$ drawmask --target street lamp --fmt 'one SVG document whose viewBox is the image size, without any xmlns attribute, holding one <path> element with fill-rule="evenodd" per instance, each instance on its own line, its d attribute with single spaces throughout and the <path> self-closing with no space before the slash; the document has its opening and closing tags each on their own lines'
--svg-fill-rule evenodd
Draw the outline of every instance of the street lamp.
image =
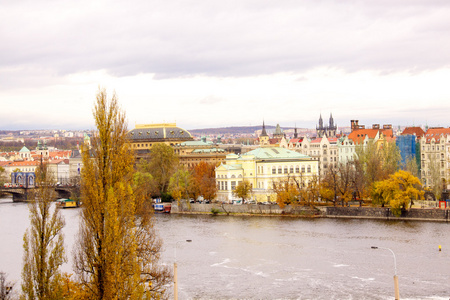
<svg viewBox="0 0 450 300">
<path fill-rule="evenodd" d="M 189 239 L 187 240 L 181 240 L 176 242 L 174 250 L 174 259 L 175 257 L 174 264 L 174 300 L 178 300 L 178 294 L 177 287 L 178 283 L 177 276 L 177 247 L 178 243 L 187 242 L 191 242 L 193 241 Z"/>
<path fill-rule="evenodd" d="M 399 294 L 399 289 L 397 272 L 396 261 L 396 257 L 394 252 L 389 248 L 380 247 L 372 246 L 371 249 L 379 249 L 388 250 L 392 253 L 394 260 L 394 280 L 395 296 L 395 300 L 399 300 L 400 299 Z"/>
</svg>

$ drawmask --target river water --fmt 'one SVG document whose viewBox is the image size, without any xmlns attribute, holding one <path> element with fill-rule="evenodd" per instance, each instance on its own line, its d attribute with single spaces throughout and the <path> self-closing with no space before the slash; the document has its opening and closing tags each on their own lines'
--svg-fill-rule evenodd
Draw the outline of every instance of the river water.
<svg viewBox="0 0 450 300">
<path fill-rule="evenodd" d="M 236 217 L 201 215 L 155 215 L 157 228 L 164 242 L 163 262 L 172 266 L 176 255 L 178 263 L 179 299 L 393 299 L 394 258 L 390 251 L 382 249 L 373 250 L 371 246 L 390 248 L 395 252 L 401 299 L 450 299 L 450 251 L 449 224 L 444 223 L 332 219 L 304 219 L 273 217 Z M 12 203 L 11 199 L 0 199 L 0 269 L 7 273 L 9 280 L 19 282 L 22 260 L 22 236 L 28 225 L 28 214 L 27 205 L 22 203 Z M 78 230 L 78 216 L 80 209 L 61 210 L 66 220 L 65 235 L 66 246 L 69 258 L 75 235 Z M 62 267 L 70 273 L 70 262 Z M 191 238 L 191 243 L 183 242 Z M 437 250 L 440 244 L 443 251 Z"/>
</svg>

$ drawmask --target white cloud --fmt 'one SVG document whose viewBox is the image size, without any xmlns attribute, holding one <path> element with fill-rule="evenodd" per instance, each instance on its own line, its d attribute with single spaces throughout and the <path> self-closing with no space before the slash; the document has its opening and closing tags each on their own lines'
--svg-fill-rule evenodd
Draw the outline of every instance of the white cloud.
<svg viewBox="0 0 450 300">
<path fill-rule="evenodd" d="M 61 2 L 39 0 L 35 1 L 1 1 L 0 22 L 0 99 L 2 106 L 0 127 L 8 128 L 41 124 L 45 126 L 92 126 L 91 109 L 98 85 L 116 91 L 123 106 L 127 111 L 131 124 L 174 120 L 189 128 L 261 123 L 263 118 L 273 123 L 314 125 L 320 113 L 332 113 L 341 125 L 354 118 L 363 120 L 390 119 L 390 123 L 404 123 L 412 120 L 445 123 L 450 93 L 445 87 L 450 67 L 450 3 L 446 1 L 288 1 L 247 0 L 243 1 L 142 1 L 93 1 Z"/>
</svg>

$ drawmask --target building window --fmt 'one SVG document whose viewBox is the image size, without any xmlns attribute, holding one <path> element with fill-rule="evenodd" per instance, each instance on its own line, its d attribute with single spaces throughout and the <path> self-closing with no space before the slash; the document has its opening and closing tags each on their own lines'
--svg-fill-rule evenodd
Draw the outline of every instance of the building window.
<svg viewBox="0 0 450 300">
<path fill-rule="evenodd" d="M 281 174 L 282 173 L 282 169 L 280 165 L 278 168 L 278 174 Z"/>
<path fill-rule="evenodd" d="M 291 164 L 290 169 L 290 171 L 288 172 L 293 173 L 294 172 L 294 168 Z"/>
<path fill-rule="evenodd" d="M 231 190 L 235 190 L 236 186 L 236 181 L 231 181 Z"/>
<path fill-rule="evenodd" d="M 305 166 L 303 165 L 301 169 L 303 174 L 304 172 L 305 174 Z"/>
<path fill-rule="evenodd" d="M 309 164 L 307 167 L 307 173 L 310 173 L 311 171 L 311 167 Z"/>
<path fill-rule="evenodd" d="M 287 174 L 288 172 L 288 167 L 286 166 L 284 166 L 284 173 Z"/>
<path fill-rule="evenodd" d="M 295 168 L 295 172 L 298 173 L 299 173 L 299 168 L 298 164 Z"/>
<path fill-rule="evenodd" d="M 272 174 L 276 174 L 276 168 L 274 165 L 272 168 Z"/>
</svg>

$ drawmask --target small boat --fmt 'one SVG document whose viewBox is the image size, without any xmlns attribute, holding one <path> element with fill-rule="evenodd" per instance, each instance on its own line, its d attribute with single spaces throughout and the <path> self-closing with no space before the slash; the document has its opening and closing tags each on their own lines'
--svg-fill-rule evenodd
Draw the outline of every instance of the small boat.
<svg viewBox="0 0 450 300">
<path fill-rule="evenodd" d="M 62 198 L 64 199 L 58 199 L 56 202 L 58 207 L 61 208 L 74 208 L 79 207 L 79 203 L 75 200 L 69 199 Z"/>
<path fill-rule="evenodd" d="M 171 211 L 171 204 L 169 203 L 154 203 L 153 206 L 155 213 L 170 213 Z"/>
</svg>

